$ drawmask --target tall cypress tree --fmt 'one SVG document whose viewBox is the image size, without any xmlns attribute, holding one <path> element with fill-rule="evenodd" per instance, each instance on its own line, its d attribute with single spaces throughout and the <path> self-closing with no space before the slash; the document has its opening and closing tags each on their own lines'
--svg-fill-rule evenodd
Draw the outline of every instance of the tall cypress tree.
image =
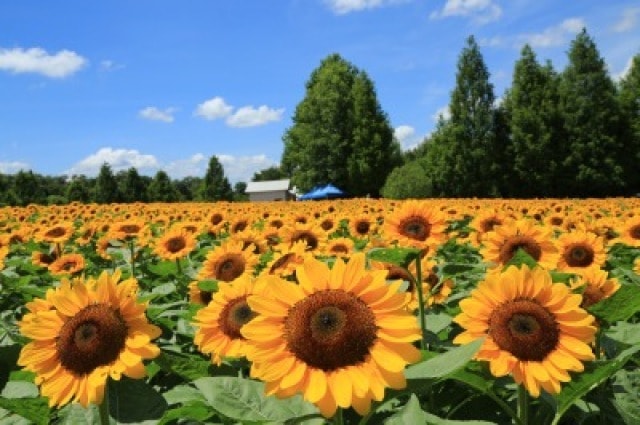
<svg viewBox="0 0 640 425">
<path fill-rule="evenodd" d="M 619 87 L 619 103 L 622 109 L 623 121 L 621 138 L 623 142 L 623 151 L 627 153 L 624 155 L 625 177 L 629 184 L 627 194 L 635 194 L 640 193 L 640 173 L 638 173 L 640 161 L 640 53 L 632 59 L 631 67 L 628 73 L 621 79 Z"/>
<path fill-rule="evenodd" d="M 107 203 L 118 202 L 120 199 L 120 195 L 117 181 L 109 164 L 105 162 L 102 165 L 96 180 L 93 197 L 96 203 Z"/>
<path fill-rule="evenodd" d="M 474 37 L 470 35 L 458 61 L 456 79 L 456 85 L 451 95 L 450 106 L 451 118 L 440 130 L 444 133 L 438 137 L 440 146 L 433 153 L 440 156 L 437 160 L 440 185 L 444 196 L 496 196 L 500 189 L 500 170 L 502 166 L 499 159 L 501 152 L 497 145 L 494 123 L 495 118 L 493 85 L 489 81 L 489 73 Z"/>
<path fill-rule="evenodd" d="M 537 62 L 535 54 L 529 45 L 525 45 L 521 51 L 521 56 L 515 65 L 512 85 L 506 96 L 503 104 L 508 116 L 510 137 L 509 154 L 513 170 L 509 173 L 511 182 L 509 195 L 519 197 L 546 197 L 557 196 L 556 175 L 564 154 L 561 145 L 563 140 L 559 137 L 556 76 L 550 64 L 544 67 Z"/>
<path fill-rule="evenodd" d="M 605 62 L 601 57 L 594 42 L 584 28 L 572 42 L 569 52 L 569 62 L 561 76 L 560 91 L 560 106 L 564 122 L 568 146 L 568 151 L 560 170 L 561 177 L 558 184 L 572 196 L 589 197 L 613 196 L 622 194 L 627 190 L 623 167 L 619 161 L 625 153 L 619 136 L 621 121 L 621 117 L 616 97 L 616 90 L 612 80 L 607 73 Z"/>
<path fill-rule="evenodd" d="M 373 85 L 368 76 L 337 54 L 332 54 L 323 60 L 318 68 L 313 71 L 306 85 L 305 98 L 297 105 L 293 118 L 293 125 L 283 135 L 284 147 L 282 159 L 282 168 L 291 178 L 293 184 L 304 191 L 318 184 L 333 183 L 353 196 L 376 195 L 384 183 L 384 179 L 394 166 L 393 159 L 399 157 L 399 149 L 394 144 L 393 135 L 386 116 L 378 103 Z"/>
<path fill-rule="evenodd" d="M 212 156 L 210 159 L 207 170 L 198 192 L 198 199 L 205 201 L 217 201 L 224 200 L 231 201 L 233 198 L 233 190 L 227 178 L 224 174 L 224 169 L 216 156 Z"/>
</svg>

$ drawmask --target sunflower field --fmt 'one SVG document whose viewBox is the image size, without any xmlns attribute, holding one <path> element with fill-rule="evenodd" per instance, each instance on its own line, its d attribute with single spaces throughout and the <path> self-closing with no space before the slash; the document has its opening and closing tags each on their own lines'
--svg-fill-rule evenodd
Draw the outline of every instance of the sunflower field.
<svg viewBox="0 0 640 425">
<path fill-rule="evenodd" d="M 0 209 L 0 424 L 107 424 L 111 423 L 194 424 L 640 424 L 640 198 L 603 199 L 489 200 L 477 199 L 406 200 L 360 199 L 298 202 L 126 204 L 7 207 Z"/>
</svg>

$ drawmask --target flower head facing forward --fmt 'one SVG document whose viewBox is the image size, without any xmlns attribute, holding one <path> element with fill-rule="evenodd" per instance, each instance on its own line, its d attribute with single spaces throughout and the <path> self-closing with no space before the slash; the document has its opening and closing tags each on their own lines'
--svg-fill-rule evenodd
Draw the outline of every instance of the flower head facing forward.
<svg viewBox="0 0 640 425">
<path fill-rule="evenodd" d="M 485 341 L 476 356 L 478 360 L 489 360 L 491 373 L 495 376 L 513 375 L 515 382 L 523 385 L 534 398 L 539 396 L 541 388 L 554 395 L 560 391 L 560 383 L 570 381 L 569 371 L 581 372 L 584 368 L 582 361 L 593 360 L 594 355 L 589 345 L 593 340 L 596 330 L 593 317 L 580 307 L 582 297 L 578 294 L 573 294 L 567 286 L 561 283 L 553 283 L 548 272 L 538 267 L 530 269 L 524 264 L 521 269 L 511 265 L 502 273 L 492 273 L 472 292 L 470 297 L 460 302 L 461 313 L 453 320 L 465 329 L 454 339 L 454 343 L 463 344 L 485 336 Z"/>
<path fill-rule="evenodd" d="M 47 292 L 46 299 L 27 304 L 29 310 L 20 323 L 20 332 L 32 340 L 21 351 L 18 364 L 36 374 L 36 383 L 40 386 L 42 395 L 48 397 L 50 406 L 61 406 L 75 400 L 86 407 L 90 403 L 102 403 L 107 377 L 118 380 L 123 374 L 131 378 L 142 378 L 146 373 L 142 360 L 157 357 L 160 349 L 150 341 L 160 335 L 160 329 L 148 323 L 145 315 L 146 305 L 136 302 L 137 285 L 133 278 L 119 282 L 121 273 L 117 270 L 113 275 L 103 272 L 98 279 L 77 279 L 70 281 L 64 278 L 60 286 Z"/>
<path fill-rule="evenodd" d="M 275 277 L 269 284 L 270 290 L 248 297 L 248 304 L 259 315 L 242 328 L 241 332 L 254 347 L 247 357 L 253 362 L 251 375 L 266 382 L 266 393 L 286 397 L 299 392 L 309 401 L 316 404 L 325 417 L 331 417 L 338 407 L 353 407 L 360 415 L 369 412 L 371 400 L 383 400 L 385 387 L 400 388 L 405 387 L 404 366 L 418 360 L 420 355 L 412 342 L 420 338 L 416 318 L 405 310 L 409 295 L 399 291 L 402 282 L 386 283 L 387 270 L 370 271 L 365 268 L 364 254 L 358 252 L 346 263 L 339 258 L 330 269 L 326 263 L 310 258 L 296 270 L 299 284 Z"/>
</svg>

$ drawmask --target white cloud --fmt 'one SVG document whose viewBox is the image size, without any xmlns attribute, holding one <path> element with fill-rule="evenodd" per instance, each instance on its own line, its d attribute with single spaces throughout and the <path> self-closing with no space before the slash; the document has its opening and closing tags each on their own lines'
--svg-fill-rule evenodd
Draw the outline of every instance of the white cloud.
<svg viewBox="0 0 640 425">
<path fill-rule="evenodd" d="M 404 125 L 400 125 L 394 129 L 394 135 L 400 144 L 403 151 L 415 148 L 422 140 L 422 138 L 416 134 L 416 130 L 412 126 Z"/>
<path fill-rule="evenodd" d="M 215 97 L 205 101 L 197 106 L 195 113 L 196 116 L 199 116 L 207 120 L 214 120 L 225 117 L 231 114 L 233 107 L 227 104 L 222 97 Z"/>
<path fill-rule="evenodd" d="M 269 108 L 265 104 L 256 109 L 252 106 L 245 106 L 238 109 L 231 115 L 227 117 L 226 122 L 229 126 L 236 127 L 247 127 L 263 125 L 269 122 L 281 120 L 284 108 L 276 109 Z"/>
<path fill-rule="evenodd" d="M 550 47 L 564 45 L 566 42 L 567 37 L 575 35 L 583 29 L 586 25 L 585 21 L 581 18 L 569 18 L 557 25 L 547 28 L 540 33 L 524 34 L 519 36 L 520 41 L 527 43 L 533 48 L 540 47 Z"/>
<path fill-rule="evenodd" d="M 111 60 L 102 60 L 100 63 L 100 70 L 105 72 L 109 72 L 118 70 L 124 68 L 125 66 L 121 64 L 119 64 Z"/>
<path fill-rule="evenodd" d="M 159 167 L 159 163 L 154 155 L 142 154 L 134 149 L 115 149 L 110 147 L 106 147 L 74 164 L 70 169 L 63 173 L 68 175 L 81 174 L 92 177 L 97 175 L 103 163 L 109 164 L 114 172 L 125 170 L 131 167 L 135 167 L 141 174 L 146 174 L 146 172 L 157 170 Z"/>
<path fill-rule="evenodd" d="M 629 58 L 623 70 L 613 75 L 613 79 L 616 81 L 620 81 L 621 80 L 627 76 L 631 70 L 633 61 L 633 57 Z"/>
<path fill-rule="evenodd" d="M 14 174 L 21 170 L 26 171 L 32 168 L 26 163 L 18 161 L 12 161 L 10 162 L 0 162 L 0 173 L 7 174 Z"/>
<path fill-rule="evenodd" d="M 44 49 L 38 47 L 26 49 L 19 48 L 7 49 L 0 49 L 0 70 L 4 70 L 15 73 L 35 73 L 54 78 L 63 78 L 73 74 L 86 65 L 87 60 L 73 51 L 66 50 L 62 50 L 54 54 L 47 53 Z"/>
<path fill-rule="evenodd" d="M 173 161 L 168 164 L 163 168 L 172 179 L 181 179 L 188 176 L 201 177 L 205 174 L 208 163 L 208 158 L 204 155 L 200 153 L 196 153 L 187 159 L 181 159 Z"/>
<path fill-rule="evenodd" d="M 173 122 L 174 118 L 173 113 L 177 110 L 174 108 L 167 108 L 163 110 L 153 106 L 147 107 L 139 111 L 139 116 L 145 119 L 155 121 L 161 121 L 169 123 Z"/>
<path fill-rule="evenodd" d="M 221 155 L 216 155 L 219 161 L 223 166 L 226 176 L 232 185 L 240 181 L 249 182 L 253 176 L 254 173 L 269 167 L 277 165 L 278 163 L 270 159 L 263 154 L 250 156 L 241 156 L 237 157 L 232 155 L 219 154 Z"/>
<path fill-rule="evenodd" d="M 637 24 L 638 18 L 640 14 L 640 8 L 626 8 L 623 12 L 621 19 L 613 27 L 614 32 L 627 32 L 635 28 Z"/>
<path fill-rule="evenodd" d="M 434 122 L 438 122 L 440 118 L 440 116 L 442 116 L 444 120 L 449 120 L 451 117 L 451 113 L 448 105 L 445 105 L 437 110 L 431 117 Z"/>
<path fill-rule="evenodd" d="M 326 2 L 335 14 L 346 14 L 352 12 L 382 7 L 407 1 L 408 0 L 326 0 Z"/>
<path fill-rule="evenodd" d="M 491 0 L 448 0 L 441 11 L 435 11 L 430 14 L 430 19 L 437 19 L 457 16 L 466 17 L 470 17 L 478 24 L 485 24 L 489 22 L 494 21 L 500 18 L 502 14 L 502 9 Z"/>
</svg>

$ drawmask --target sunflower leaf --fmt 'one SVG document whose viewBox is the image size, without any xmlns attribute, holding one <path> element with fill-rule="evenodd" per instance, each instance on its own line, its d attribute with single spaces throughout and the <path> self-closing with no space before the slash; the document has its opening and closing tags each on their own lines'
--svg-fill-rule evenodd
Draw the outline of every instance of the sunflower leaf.
<svg viewBox="0 0 640 425">
<path fill-rule="evenodd" d="M 183 420 L 191 420 L 200 423 L 204 422 L 216 413 L 212 408 L 201 401 L 192 401 L 185 405 L 172 409 L 166 411 L 158 424 L 161 425 L 172 423 L 176 420 L 182 419 Z"/>
<path fill-rule="evenodd" d="M 212 280 L 205 280 L 199 281 L 197 285 L 200 290 L 202 291 L 211 292 L 213 293 L 218 291 L 218 281 L 216 280 L 210 279 Z"/>
<path fill-rule="evenodd" d="M 32 398 L 10 398 L 0 397 L 0 407 L 27 419 L 36 424 L 47 424 L 49 421 L 49 410 L 47 401 L 44 397 Z"/>
<path fill-rule="evenodd" d="M 636 369 L 632 371 L 625 370 L 621 370 L 616 373 L 614 377 L 614 385 L 620 389 L 614 392 L 614 398 L 613 403 L 621 417 L 629 424 L 634 423 L 640 423 L 640 371 Z"/>
<path fill-rule="evenodd" d="M 119 422 L 140 422 L 152 420 L 157 420 L 162 417 L 168 406 L 167 403 L 160 393 L 142 380 L 127 378 L 123 376 L 120 381 L 108 381 L 109 389 L 108 394 L 110 415 Z"/>
<path fill-rule="evenodd" d="M 421 407 L 419 401 L 415 394 L 412 394 L 409 400 L 402 409 L 390 417 L 385 421 L 385 425 L 423 424 L 436 425 L 489 425 L 494 423 L 490 422 L 478 420 L 455 420 L 445 419 L 425 411 Z"/>
<path fill-rule="evenodd" d="M 375 261 L 395 264 L 406 268 L 410 263 L 419 257 L 421 250 L 414 248 L 380 248 L 370 250 L 367 254 L 370 261 Z"/>
<path fill-rule="evenodd" d="M 484 338 L 480 338 L 470 343 L 457 347 L 437 356 L 408 367 L 405 374 L 407 379 L 416 379 L 443 378 L 459 369 L 463 367 L 473 358 L 484 342 Z"/>
<path fill-rule="evenodd" d="M 536 260 L 532 257 L 522 248 L 518 248 L 516 252 L 510 260 L 505 264 L 504 269 L 508 268 L 509 266 L 514 265 L 517 267 L 521 267 L 523 264 L 528 266 L 529 268 L 533 268 L 537 266 Z"/>
<path fill-rule="evenodd" d="M 612 296 L 601 301 L 589 307 L 587 310 L 599 319 L 608 323 L 613 323 L 619 321 L 626 321 L 640 310 L 640 287 L 629 285 L 622 285 Z"/>
</svg>

